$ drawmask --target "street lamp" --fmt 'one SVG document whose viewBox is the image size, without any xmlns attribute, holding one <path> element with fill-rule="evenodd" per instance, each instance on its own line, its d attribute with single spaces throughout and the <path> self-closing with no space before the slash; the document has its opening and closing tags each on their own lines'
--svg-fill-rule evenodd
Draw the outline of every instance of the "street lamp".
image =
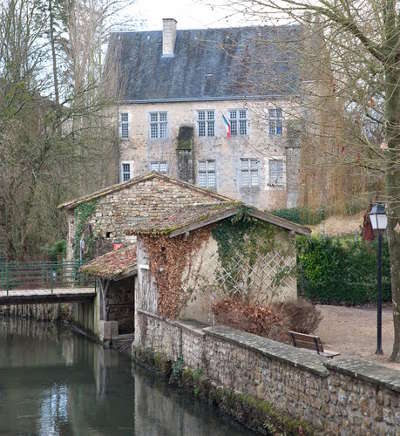
<svg viewBox="0 0 400 436">
<path fill-rule="evenodd" d="M 378 236 L 377 270 L 377 283 L 378 287 L 377 306 L 377 347 L 376 354 L 383 354 L 382 345 L 382 245 L 383 233 L 387 227 L 387 216 L 385 210 L 385 205 L 381 203 L 375 203 L 371 209 L 369 216 L 372 228 L 376 232 Z"/>
</svg>

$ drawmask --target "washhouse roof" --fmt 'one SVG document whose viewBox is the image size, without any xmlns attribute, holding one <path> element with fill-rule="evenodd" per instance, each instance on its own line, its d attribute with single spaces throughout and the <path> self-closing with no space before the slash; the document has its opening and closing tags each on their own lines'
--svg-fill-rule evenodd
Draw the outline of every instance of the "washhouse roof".
<svg viewBox="0 0 400 436">
<path fill-rule="evenodd" d="M 106 71 L 117 73 L 117 81 L 120 85 L 120 98 L 122 102 L 133 103 L 212 100 L 231 100 L 247 98 L 274 97 L 287 97 L 299 94 L 301 56 L 303 40 L 301 25 L 283 25 L 279 26 L 256 26 L 181 30 L 177 30 L 173 57 L 162 56 L 162 31 L 114 32 L 111 36 L 107 52 Z"/>
<path fill-rule="evenodd" d="M 232 201 L 229 197 L 198 187 L 190 183 L 175 179 L 156 172 L 151 172 L 145 175 L 133 178 L 128 181 L 112 185 L 84 196 L 73 199 L 58 205 L 58 209 L 74 209 L 79 205 L 121 190 L 126 189 L 143 182 L 157 178 L 166 182 L 174 184 L 187 189 L 205 194 L 209 197 L 221 201 Z"/>
<path fill-rule="evenodd" d="M 127 234 L 162 235 L 166 235 L 173 237 L 204 227 L 241 213 L 245 210 L 246 214 L 252 217 L 277 226 L 300 235 L 308 235 L 311 233 L 310 229 L 274 215 L 270 213 L 261 211 L 255 208 L 247 206 L 240 202 L 231 202 L 215 204 L 189 206 L 173 209 L 155 219 L 149 219 L 139 223 L 128 231 Z"/>
<path fill-rule="evenodd" d="M 135 243 L 131 245 L 115 250 L 98 257 L 81 267 L 81 271 L 87 274 L 106 279 L 119 280 L 136 274 L 137 270 L 137 263 L 136 258 L 137 248 Z"/>
</svg>

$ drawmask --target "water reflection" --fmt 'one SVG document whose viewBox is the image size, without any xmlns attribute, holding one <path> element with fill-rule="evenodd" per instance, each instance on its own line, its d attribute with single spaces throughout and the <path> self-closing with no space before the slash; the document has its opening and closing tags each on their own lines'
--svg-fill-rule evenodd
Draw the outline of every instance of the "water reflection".
<svg viewBox="0 0 400 436">
<path fill-rule="evenodd" d="M 28 320 L 0 319 L 0 434 L 11 435 L 124 435 L 147 436 L 201 436 L 205 435 L 222 436 L 226 435 L 235 436 L 252 434 L 243 429 L 224 421 L 209 408 L 172 389 L 142 369 L 133 367 L 130 359 L 111 350 L 107 350 L 74 334 L 66 328 Z"/>
</svg>

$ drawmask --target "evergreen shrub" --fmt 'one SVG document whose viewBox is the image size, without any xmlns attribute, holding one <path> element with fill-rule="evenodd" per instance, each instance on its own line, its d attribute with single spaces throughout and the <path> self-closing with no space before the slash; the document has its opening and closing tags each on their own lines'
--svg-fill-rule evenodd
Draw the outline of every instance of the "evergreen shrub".
<svg viewBox="0 0 400 436">
<path fill-rule="evenodd" d="M 279 209 L 272 212 L 275 215 L 286 219 L 299 224 L 306 225 L 314 225 L 318 224 L 323 221 L 326 217 L 326 212 L 324 208 L 320 208 L 316 210 L 314 210 L 307 208 L 285 208 L 283 209 Z"/>
<path fill-rule="evenodd" d="M 376 278 L 377 272 L 376 260 L 377 248 L 377 241 L 367 242 L 360 239 L 331 237 L 298 237 L 297 242 L 298 255 L 297 268 L 299 294 L 315 303 L 330 304 L 360 305 L 370 303 L 375 303 L 377 298 L 377 282 Z M 388 245 L 386 239 L 383 244 L 382 267 L 382 277 L 383 301 L 391 301 L 390 265 Z"/>
</svg>

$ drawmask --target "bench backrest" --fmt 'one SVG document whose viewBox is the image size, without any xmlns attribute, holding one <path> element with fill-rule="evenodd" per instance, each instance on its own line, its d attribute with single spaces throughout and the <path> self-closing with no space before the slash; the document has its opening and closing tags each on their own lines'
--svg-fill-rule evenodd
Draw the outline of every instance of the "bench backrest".
<svg viewBox="0 0 400 436">
<path fill-rule="evenodd" d="M 292 331 L 288 332 L 291 337 L 294 346 L 297 347 L 315 350 L 319 353 L 324 353 L 323 345 L 319 337 L 314 335 L 310 335 Z"/>
</svg>

